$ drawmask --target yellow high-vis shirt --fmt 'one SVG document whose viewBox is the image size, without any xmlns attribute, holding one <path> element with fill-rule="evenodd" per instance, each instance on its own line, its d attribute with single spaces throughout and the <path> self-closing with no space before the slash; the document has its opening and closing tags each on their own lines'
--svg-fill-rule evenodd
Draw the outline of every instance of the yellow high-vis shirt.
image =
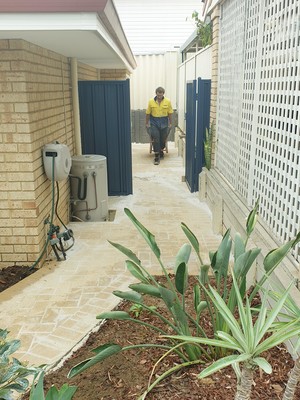
<svg viewBox="0 0 300 400">
<path fill-rule="evenodd" d="M 155 99 L 155 98 L 149 100 L 148 107 L 145 114 L 149 114 L 153 117 L 159 118 L 163 117 L 167 117 L 168 115 L 173 113 L 171 102 L 169 99 L 164 97 L 161 102 L 160 105 Z"/>
</svg>

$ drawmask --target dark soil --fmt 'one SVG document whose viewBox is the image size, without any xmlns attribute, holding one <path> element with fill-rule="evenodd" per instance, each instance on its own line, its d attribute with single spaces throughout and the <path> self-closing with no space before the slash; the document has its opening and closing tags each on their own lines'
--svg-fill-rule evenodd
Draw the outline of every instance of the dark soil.
<svg viewBox="0 0 300 400">
<path fill-rule="evenodd" d="M 153 373 L 152 380 L 169 368 L 180 362 L 177 356 L 171 355 L 163 359 L 153 372 L 154 366 L 164 352 L 154 348 L 145 350 L 141 349 L 133 351 L 122 352 L 109 358 L 71 379 L 66 378 L 68 373 L 72 367 L 83 360 L 93 356 L 92 350 L 106 343 L 117 343 L 121 346 L 142 343 L 163 343 L 163 339 L 150 329 L 127 321 L 117 321 L 107 320 L 96 333 L 91 333 L 85 344 L 70 357 L 61 368 L 47 375 L 45 379 L 45 387 L 46 391 L 53 384 L 60 388 L 66 381 L 69 385 L 79 386 L 73 400 L 137 400 L 147 387 L 150 375 Z M 236 384 L 236 378 L 233 369 L 229 367 L 201 381 L 197 376 L 205 366 L 199 365 L 183 369 L 165 379 L 147 395 L 147 399 L 166 400 L 191 400 L 195 399 L 210 400 L 230 400 L 234 399 Z M 274 400 L 282 398 L 283 393 L 289 372 L 293 366 L 293 360 L 283 345 L 275 348 L 264 355 L 273 367 L 273 373 L 268 375 L 260 371 L 256 371 L 251 400 Z M 164 305 L 160 299 L 147 298 L 147 304 L 155 306 L 160 312 L 164 313 Z M 154 322 L 154 318 L 150 313 L 143 311 L 139 316 L 140 320 L 150 323 Z M 130 304 L 122 301 L 116 309 L 129 311 Z M 201 326 L 210 329 L 208 317 L 201 319 Z M 300 386 L 294 398 L 300 399 Z M 192 293 L 190 293 L 189 307 L 192 308 Z M 22 400 L 28 399 L 25 395 Z"/>
<path fill-rule="evenodd" d="M 14 285 L 23 279 L 37 271 L 37 269 L 35 268 L 30 268 L 26 266 L 10 266 L 0 270 L 0 292 L 4 291 L 5 290 Z"/>
</svg>

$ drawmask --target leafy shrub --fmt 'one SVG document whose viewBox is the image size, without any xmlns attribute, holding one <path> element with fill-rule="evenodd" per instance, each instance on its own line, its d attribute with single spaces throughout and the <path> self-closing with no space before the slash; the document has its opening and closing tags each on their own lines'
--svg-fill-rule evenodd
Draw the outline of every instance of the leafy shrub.
<svg viewBox="0 0 300 400">
<path fill-rule="evenodd" d="M 207 23 L 199 19 L 199 13 L 195 10 L 192 15 L 192 17 L 195 21 L 195 22 L 197 29 L 197 34 L 201 42 L 201 46 L 204 47 L 211 44 L 212 42 L 212 27 L 211 22 Z"/>
<path fill-rule="evenodd" d="M 35 376 L 40 370 L 40 368 L 28 367 L 15 358 L 10 356 L 19 348 L 21 344 L 19 340 L 14 340 L 8 341 L 7 336 L 9 332 L 5 329 L 0 329 L 0 400 L 8 400 L 12 399 L 15 392 L 24 393 L 27 389 L 30 383 L 27 377 L 31 375 Z"/>
<path fill-rule="evenodd" d="M 205 167 L 209 170 L 211 169 L 212 151 L 212 143 L 214 132 L 214 125 L 212 124 L 210 128 L 206 128 L 205 132 L 204 149 L 204 153 Z"/>
</svg>

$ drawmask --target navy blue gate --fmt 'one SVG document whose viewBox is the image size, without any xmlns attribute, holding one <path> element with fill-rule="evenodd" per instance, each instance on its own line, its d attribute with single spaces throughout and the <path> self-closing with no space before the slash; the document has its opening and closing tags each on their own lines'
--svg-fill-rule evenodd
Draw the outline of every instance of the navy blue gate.
<svg viewBox="0 0 300 400">
<path fill-rule="evenodd" d="M 108 194 L 111 196 L 132 194 L 132 166 L 131 143 L 130 104 L 129 80 L 124 81 L 82 81 L 78 82 L 79 92 L 80 114 L 82 149 L 82 154 L 98 154 L 106 156 L 107 160 L 108 188 Z"/>
<path fill-rule="evenodd" d="M 191 192 L 195 191 L 194 190 L 194 171 L 195 167 L 194 163 L 195 157 L 195 143 L 196 121 L 196 82 L 195 80 L 187 83 L 186 112 L 186 152 L 185 156 L 186 160 L 185 167 L 185 174 L 186 182 Z"/>
<path fill-rule="evenodd" d="M 206 128 L 209 128 L 210 120 L 210 96 L 211 82 L 210 80 L 198 78 L 199 80 L 187 83 L 186 118 L 186 167 L 185 174 L 186 182 L 191 192 L 198 191 L 199 187 L 198 180 L 199 174 L 205 164 L 204 153 L 204 144 Z"/>
</svg>

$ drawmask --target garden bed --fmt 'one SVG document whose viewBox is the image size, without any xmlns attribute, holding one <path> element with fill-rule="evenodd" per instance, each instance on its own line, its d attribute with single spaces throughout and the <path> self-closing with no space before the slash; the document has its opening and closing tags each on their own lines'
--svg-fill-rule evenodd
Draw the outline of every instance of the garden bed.
<svg viewBox="0 0 300 400">
<path fill-rule="evenodd" d="M 0 270 L 0 292 L 2 292 L 7 289 L 13 286 L 25 278 L 37 271 L 37 269 L 35 268 L 30 268 L 26 266 L 18 266 L 14 265 L 16 266 L 11 266 L 1 269 Z"/>
<path fill-rule="evenodd" d="M 163 343 L 163 339 L 150 329 L 127 321 L 118 321 L 108 320 L 100 326 L 98 331 L 90 334 L 85 344 L 67 359 L 62 367 L 46 375 L 45 380 L 45 388 L 47 389 L 53 384 L 60 388 L 65 381 L 70 385 L 79 386 L 73 400 L 113 400 L 138 399 L 147 387 L 151 372 L 154 378 L 180 362 L 176 355 L 171 355 L 164 359 L 153 372 L 153 367 L 164 352 L 158 348 L 133 350 L 119 353 L 92 367 L 74 378 L 68 379 L 67 375 L 71 368 L 85 359 L 93 356 L 92 350 L 106 343 L 116 343 L 122 346 L 140 343 Z M 232 368 L 228 367 L 217 373 L 201 380 L 197 376 L 205 366 L 198 365 L 183 369 L 165 379 L 147 395 L 147 399 L 167 400 L 171 399 L 190 400 L 194 399 L 209 400 L 230 400 L 234 398 L 236 387 L 236 377 Z M 260 371 L 256 371 L 251 400 L 274 400 L 282 398 L 283 393 L 289 372 L 293 366 L 293 359 L 282 344 L 262 355 L 272 364 L 273 373 L 269 375 Z M 157 307 L 160 313 L 164 313 L 165 305 L 160 299 L 146 296 L 146 300 L 150 301 L 149 305 Z M 155 321 L 150 313 L 142 311 L 138 319 L 158 326 L 162 322 Z M 204 312 L 200 323 L 207 331 L 211 330 L 209 319 Z M 131 304 L 123 300 L 116 309 L 128 312 Z M 193 298 L 190 290 L 188 298 L 188 307 L 192 309 Z M 195 277 L 189 277 L 189 288 L 195 284 Z M 300 388 L 298 387 L 295 398 L 300 398 Z M 25 395 L 24 399 L 29 399 Z"/>
</svg>

